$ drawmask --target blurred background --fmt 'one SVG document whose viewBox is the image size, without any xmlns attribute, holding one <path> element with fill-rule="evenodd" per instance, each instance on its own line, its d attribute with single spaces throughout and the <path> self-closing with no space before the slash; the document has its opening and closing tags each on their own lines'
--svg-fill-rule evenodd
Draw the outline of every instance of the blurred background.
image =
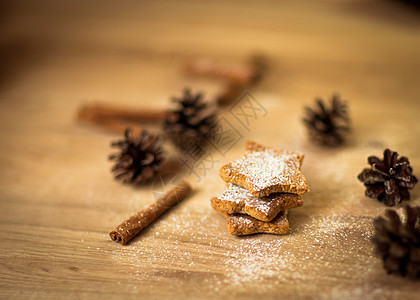
<svg viewBox="0 0 420 300">
<path fill-rule="evenodd" d="M 311 103 L 316 95 L 326 98 L 335 92 L 352 101 L 352 109 L 366 121 L 379 105 L 390 113 L 395 111 L 396 105 L 408 108 L 391 117 L 401 118 L 401 114 L 415 114 L 419 108 L 420 91 L 418 87 L 420 64 L 420 15 L 417 1 L 375 0 L 271 1 L 236 1 L 227 3 L 223 1 L 126 1 L 119 3 L 112 1 L 12 1 L 2 0 L 0 6 L 0 98 L 2 134 L 9 136 L 23 132 L 35 131 L 31 135 L 39 135 L 45 128 L 61 130 L 74 128 L 76 111 L 80 105 L 96 101 L 138 108 L 145 104 L 166 109 L 170 96 L 179 95 L 185 86 L 204 92 L 211 99 L 223 89 L 223 82 L 188 75 L 183 72 L 186 60 L 201 58 L 241 65 L 253 54 L 263 54 L 268 60 L 268 72 L 259 85 L 251 89 L 257 98 L 272 97 L 284 105 L 283 109 L 301 111 L 304 104 Z M 268 105 L 269 110 L 277 106 L 274 102 Z"/>
<path fill-rule="evenodd" d="M 211 297 L 220 286 L 220 298 L 228 298 L 235 292 L 247 296 L 269 289 L 274 299 L 286 291 L 294 298 L 297 292 L 310 298 L 320 290 L 328 292 L 340 279 L 345 290 L 350 284 L 363 297 L 372 290 L 371 299 L 378 299 L 378 287 L 388 287 L 382 295 L 406 296 L 405 292 L 415 295 L 419 287 L 386 276 L 378 260 L 373 257 L 368 235 L 373 217 L 383 213 L 384 205 L 365 197 L 363 186 L 355 177 L 366 165 L 366 156 L 379 155 L 386 146 L 408 157 L 418 177 L 420 167 L 419 137 L 420 87 L 420 17 L 418 1 L 374 0 L 216 1 L 130 1 L 89 0 L 56 1 L 50 0 L 25 1 L 0 0 L 0 202 L 2 239 L 0 255 L 6 295 L 41 296 L 50 293 L 58 298 L 70 295 L 110 295 L 121 296 L 162 292 L 173 296 L 181 286 L 187 295 L 201 297 L 205 287 Z M 268 73 L 250 91 L 269 113 L 248 131 L 238 126 L 244 137 L 199 183 L 194 182 L 197 192 L 164 222 L 158 222 L 131 246 L 123 248 L 109 239 L 108 232 L 128 216 L 152 203 L 150 187 L 133 188 L 115 181 L 110 171 L 110 142 L 120 136 L 76 121 L 76 112 L 83 104 L 97 102 L 133 108 L 153 107 L 167 109 L 170 96 L 179 96 L 185 87 L 204 92 L 210 100 L 224 88 L 223 81 L 185 74 L 184 68 L 187 61 L 198 57 L 242 66 L 254 53 L 267 57 Z M 241 289 L 234 285 L 235 278 L 223 277 L 234 261 L 240 277 L 248 261 L 242 251 L 254 258 L 254 249 L 241 247 L 248 240 L 232 238 L 225 233 L 224 223 L 210 207 L 209 199 L 225 187 L 216 172 L 220 165 L 243 155 L 244 139 L 252 139 L 274 147 L 300 151 L 305 154 L 304 172 L 312 190 L 305 199 L 305 207 L 292 214 L 293 234 L 286 256 L 293 258 L 291 264 L 283 263 L 290 271 L 272 273 L 270 278 L 262 277 L 256 288 Z M 326 150 L 308 141 L 302 124 L 303 106 L 312 104 L 317 95 L 327 100 L 336 91 L 349 103 L 353 132 L 344 148 Z M 342 231 L 341 223 L 332 228 L 341 231 L 334 243 L 352 251 L 337 252 L 321 226 L 320 240 L 325 239 L 325 248 L 317 248 L 323 259 L 308 259 L 307 241 L 308 233 L 320 228 L 307 220 L 341 214 L 355 216 L 347 231 Z M 194 265 L 177 250 L 178 241 L 191 252 Z M 412 193 L 413 204 L 419 202 L 419 186 Z M 270 241 L 274 237 L 257 235 L 255 240 Z M 275 258 L 265 266 L 279 265 Z M 208 273 L 202 272 L 203 261 L 208 267 Z M 279 274 L 287 274 L 278 286 Z M 161 269 L 150 270 L 151 263 Z M 364 272 L 371 265 L 374 272 Z M 290 281 L 304 283 L 290 286 Z"/>
<path fill-rule="evenodd" d="M 417 139 L 420 129 L 417 115 L 420 110 L 420 16 L 417 1 L 375 0 L 269 1 L 175 1 L 66 1 L 0 1 L 0 134 L 4 141 L 0 154 L 8 170 L 1 173 L 3 187 L 10 190 L 10 185 L 29 180 L 23 175 L 29 167 L 37 179 L 34 188 L 47 176 L 61 168 L 74 176 L 63 175 L 73 184 L 77 184 L 79 169 L 100 166 L 105 180 L 109 180 L 107 158 L 111 136 L 109 132 L 76 121 L 77 111 L 83 104 L 97 102 L 137 109 L 148 108 L 167 109 L 171 96 L 180 96 L 185 86 L 204 93 L 208 99 L 213 99 L 225 88 L 225 81 L 186 74 L 185 62 L 200 58 L 242 66 L 254 55 L 262 55 L 267 59 L 268 71 L 260 82 L 248 89 L 269 113 L 245 138 L 276 141 L 282 147 L 303 151 L 323 152 L 307 143 L 301 120 L 304 106 L 310 105 L 317 96 L 326 99 L 336 92 L 349 101 L 354 133 L 350 138 L 349 145 L 375 148 L 379 152 L 386 146 L 404 151 L 407 156 L 414 156 L 418 149 Z M 32 163 L 33 159 L 44 161 L 44 167 Z M 97 174 L 92 173 L 90 179 L 95 181 Z"/>
<path fill-rule="evenodd" d="M 180 67 L 185 59 L 193 57 L 206 57 L 239 63 L 252 53 L 262 53 L 271 59 L 272 73 L 263 84 L 283 94 L 298 96 L 331 94 L 332 88 L 355 97 L 379 93 L 394 97 L 418 83 L 420 14 L 415 1 L 369 0 L 315 1 L 236 1 L 227 3 L 223 1 L 126 1 L 119 3 L 112 1 L 14 1 L 2 0 L 0 6 L 0 91 L 3 95 L 21 83 L 25 81 L 25 88 L 31 90 L 34 97 L 48 97 L 49 91 L 58 90 L 75 101 L 81 98 L 120 99 L 142 101 L 167 98 L 168 93 L 175 93 L 191 81 L 200 88 L 201 81 L 195 82 L 193 78 L 181 79 Z M 210 93 L 219 86 L 208 82 L 204 85 Z M 414 96 L 408 90 L 408 97 L 418 98 L 418 90 Z M 373 82 L 367 82 L 363 74 L 368 74 Z M 380 85 L 373 77 L 382 77 Z"/>
</svg>

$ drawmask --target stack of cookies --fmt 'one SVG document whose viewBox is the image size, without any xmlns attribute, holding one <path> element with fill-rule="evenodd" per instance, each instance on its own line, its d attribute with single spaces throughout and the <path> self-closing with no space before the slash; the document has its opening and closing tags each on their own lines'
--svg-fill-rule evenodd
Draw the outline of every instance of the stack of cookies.
<svg viewBox="0 0 420 300">
<path fill-rule="evenodd" d="M 221 195 L 210 200 L 212 207 L 227 218 L 227 227 L 229 232 L 234 235 L 247 235 L 257 233 L 286 234 L 289 229 L 289 223 L 287 217 L 288 210 L 303 205 L 303 200 L 301 195 L 309 191 L 306 179 L 300 171 L 303 155 L 293 152 L 273 149 L 248 140 L 245 155 L 241 158 L 225 165 L 220 170 L 220 176 L 227 184 L 227 190 Z"/>
</svg>

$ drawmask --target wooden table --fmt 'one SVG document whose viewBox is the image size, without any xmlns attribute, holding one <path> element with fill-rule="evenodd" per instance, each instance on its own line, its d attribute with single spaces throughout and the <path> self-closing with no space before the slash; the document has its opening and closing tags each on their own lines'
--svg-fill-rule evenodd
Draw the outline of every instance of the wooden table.
<svg viewBox="0 0 420 300">
<path fill-rule="evenodd" d="M 0 35 L 0 101 L 1 167 L 0 180 L 1 238 L 0 297 L 6 299 L 29 298 L 82 298 L 86 299 L 121 298 L 251 298 L 384 299 L 415 299 L 419 294 L 419 283 L 386 274 L 379 259 L 373 255 L 372 218 L 384 214 L 385 205 L 364 196 L 364 187 L 355 177 L 367 164 L 367 155 L 381 156 L 386 146 L 410 158 L 415 174 L 420 175 L 419 120 L 420 22 L 418 11 L 393 1 L 301 1 L 290 3 L 240 1 L 236 3 L 184 1 L 137 2 L 93 1 L 23 1 L 2 3 Z M 181 174 L 194 185 L 194 194 L 153 224 L 125 247 L 109 240 L 109 231 L 129 216 L 153 203 L 153 184 L 137 188 L 115 181 L 110 172 L 110 143 L 122 135 L 76 122 L 75 115 L 79 105 L 96 101 L 125 106 L 167 108 L 170 96 L 179 95 L 185 86 L 204 91 L 210 100 L 223 89 L 223 82 L 185 75 L 181 68 L 188 59 L 202 57 L 239 64 L 256 51 L 269 58 L 270 71 L 261 83 L 248 91 L 268 112 L 244 127 L 225 108 L 220 113 L 242 134 L 236 145 L 224 153 L 212 152 L 218 162 L 199 178 L 185 170 Z M 256 235 L 239 238 L 228 234 L 222 217 L 212 210 L 209 200 L 224 190 L 224 184 L 217 174 L 220 166 L 242 155 L 248 138 L 278 148 L 300 151 L 305 154 L 303 169 L 312 192 L 304 196 L 305 205 L 290 212 L 290 233 L 284 236 Z M 308 140 L 301 121 L 304 106 L 312 104 L 315 96 L 329 98 L 336 91 L 349 103 L 353 130 L 346 146 L 331 149 L 316 146 Z M 410 204 L 420 204 L 420 187 L 415 186 Z M 168 147 L 171 160 L 177 162 L 177 155 Z"/>
</svg>

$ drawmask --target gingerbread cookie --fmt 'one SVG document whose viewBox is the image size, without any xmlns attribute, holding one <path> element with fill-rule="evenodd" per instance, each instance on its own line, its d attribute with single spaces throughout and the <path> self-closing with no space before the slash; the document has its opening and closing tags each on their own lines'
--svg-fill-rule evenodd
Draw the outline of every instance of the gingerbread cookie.
<svg viewBox="0 0 420 300">
<path fill-rule="evenodd" d="M 257 220 L 247 215 L 235 214 L 227 216 L 227 223 L 226 221 L 227 228 L 230 234 L 235 235 L 248 235 L 258 233 L 263 233 L 278 234 L 280 235 L 288 233 L 289 229 L 289 224 L 286 211 L 281 211 L 273 220 L 269 222 L 265 222 Z"/>
<path fill-rule="evenodd" d="M 264 222 L 256 219 L 250 216 L 242 214 L 228 214 L 220 209 L 214 205 L 214 199 L 212 199 L 211 203 L 214 209 L 219 213 L 227 218 L 226 225 L 229 232 L 233 235 L 246 235 L 258 233 L 287 234 L 289 227 L 289 223 L 287 219 L 287 211 L 281 211 L 274 219 L 269 222 Z"/>
<path fill-rule="evenodd" d="M 303 194 L 310 191 L 306 179 L 300 170 L 301 163 L 303 159 L 303 155 L 295 152 L 281 150 L 277 150 L 270 148 L 248 140 L 247 144 L 245 156 L 242 158 L 225 165 L 221 168 L 219 174 L 224 181 L 228 183 L 233 183 L 248 189 L 251 194 L 257 197 L 267 196 L 273 193 L 282 193 Z"/>
<path fill-rule="evenodd" d="M 237 185 L 230 183 L 226 191 L 221 195 L 212 199 L 212 206 L 217 210 L 229 214 L 239 213 L 249 215 L 260 221 L 268 222 L 275 218 L 280 211 L 293 208 L 298 207 L 303 205 L 303 200 L 301 196 L 296 194 L 276 193 L 263 197 L 255 197 L 246 189 Z"/>
</svg>

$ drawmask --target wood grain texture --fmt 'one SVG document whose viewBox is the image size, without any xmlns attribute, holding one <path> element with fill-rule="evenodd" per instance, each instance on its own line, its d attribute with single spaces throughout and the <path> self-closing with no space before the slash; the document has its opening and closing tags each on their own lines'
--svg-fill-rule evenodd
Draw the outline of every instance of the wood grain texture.
<svg viewBox="0 0 420 300">
<path fill-rule="evenodd" d="M 371 242 L 373 217 L 384 214 L 385 206 L 364 196 L 364 189 L 355 176 L 367 165 L 367 155 L 380 155 L 386 146 L 409 157 L 416 176 L 420 175 L 420 99 L 420 24 L 418 12 L 392 1 L 296 1 L 292 3 L 267 1 L 258 4 L 248 1 L 207 3 L 192 1 L 129 2 L 123 5 L 112 1 L 23 1 L 4 2 L 0 14 L 0 210 L 0 299 L 34 298 L 50 299 L 75 298 L 91 299 L 116 298 L 248 298 L 387 299 L 416 299 L 420 283 L 385 274 L 379 259 L 374 256 Z M 108 232 L 125 219 L 154 202 L 154 185 L 136 188 L 113 181 L 107 156 L 112 150 L 109 143 L 120 136 L 76 121 L 76 113 L 80 105 L 100 100 L 111 105 L 138 107 L 166 108 L 170 97 L 180 94 L 185 86 L 204 91 L 209 98 L 219 94 L 223 86 L 222 82 L 186 76 L 182 71 L 184 62 L 194 57 L 205 57 L 239 64 L 255 51 L 269 56 L 270 68 L 266 78 L 250 92 L 267 111 L 267 115 L 251 122 L 249 131 L 234 119 L 227 108 L 221 112 L 243 136 L 235 146 L 223 155 L 214 150 L 215 164 L 198 178 L 184 169 L 182 175 L 194 185 L 194 194 L 145 230 L 126 247 L 109 240 Z M 220 166 L 241 156 L 248 138 L 273 147 L 303 152 L 305 156 L 302 171 L 307 177 L 311 192 L 304 196 L 305 206 L 289 211 L 290 233 L 284 236 L 260 235 L 238 238 L 228 234 L 224 218 L 211 209 L 210 199 L 224 191 L 224 184 L 217 174 Z M 311 104 L 315 96 L 327 97 L 336 91 L 349 101 L 353 130 L 347 145 L 336 149 L 324 149 L 308 142 L 301 120 L 304 105 Z M 420 189 L 416 185 L 410 203 L 420 205 Z M 168 147 L 174 166 L 178 156 Z"/>
</svg>

